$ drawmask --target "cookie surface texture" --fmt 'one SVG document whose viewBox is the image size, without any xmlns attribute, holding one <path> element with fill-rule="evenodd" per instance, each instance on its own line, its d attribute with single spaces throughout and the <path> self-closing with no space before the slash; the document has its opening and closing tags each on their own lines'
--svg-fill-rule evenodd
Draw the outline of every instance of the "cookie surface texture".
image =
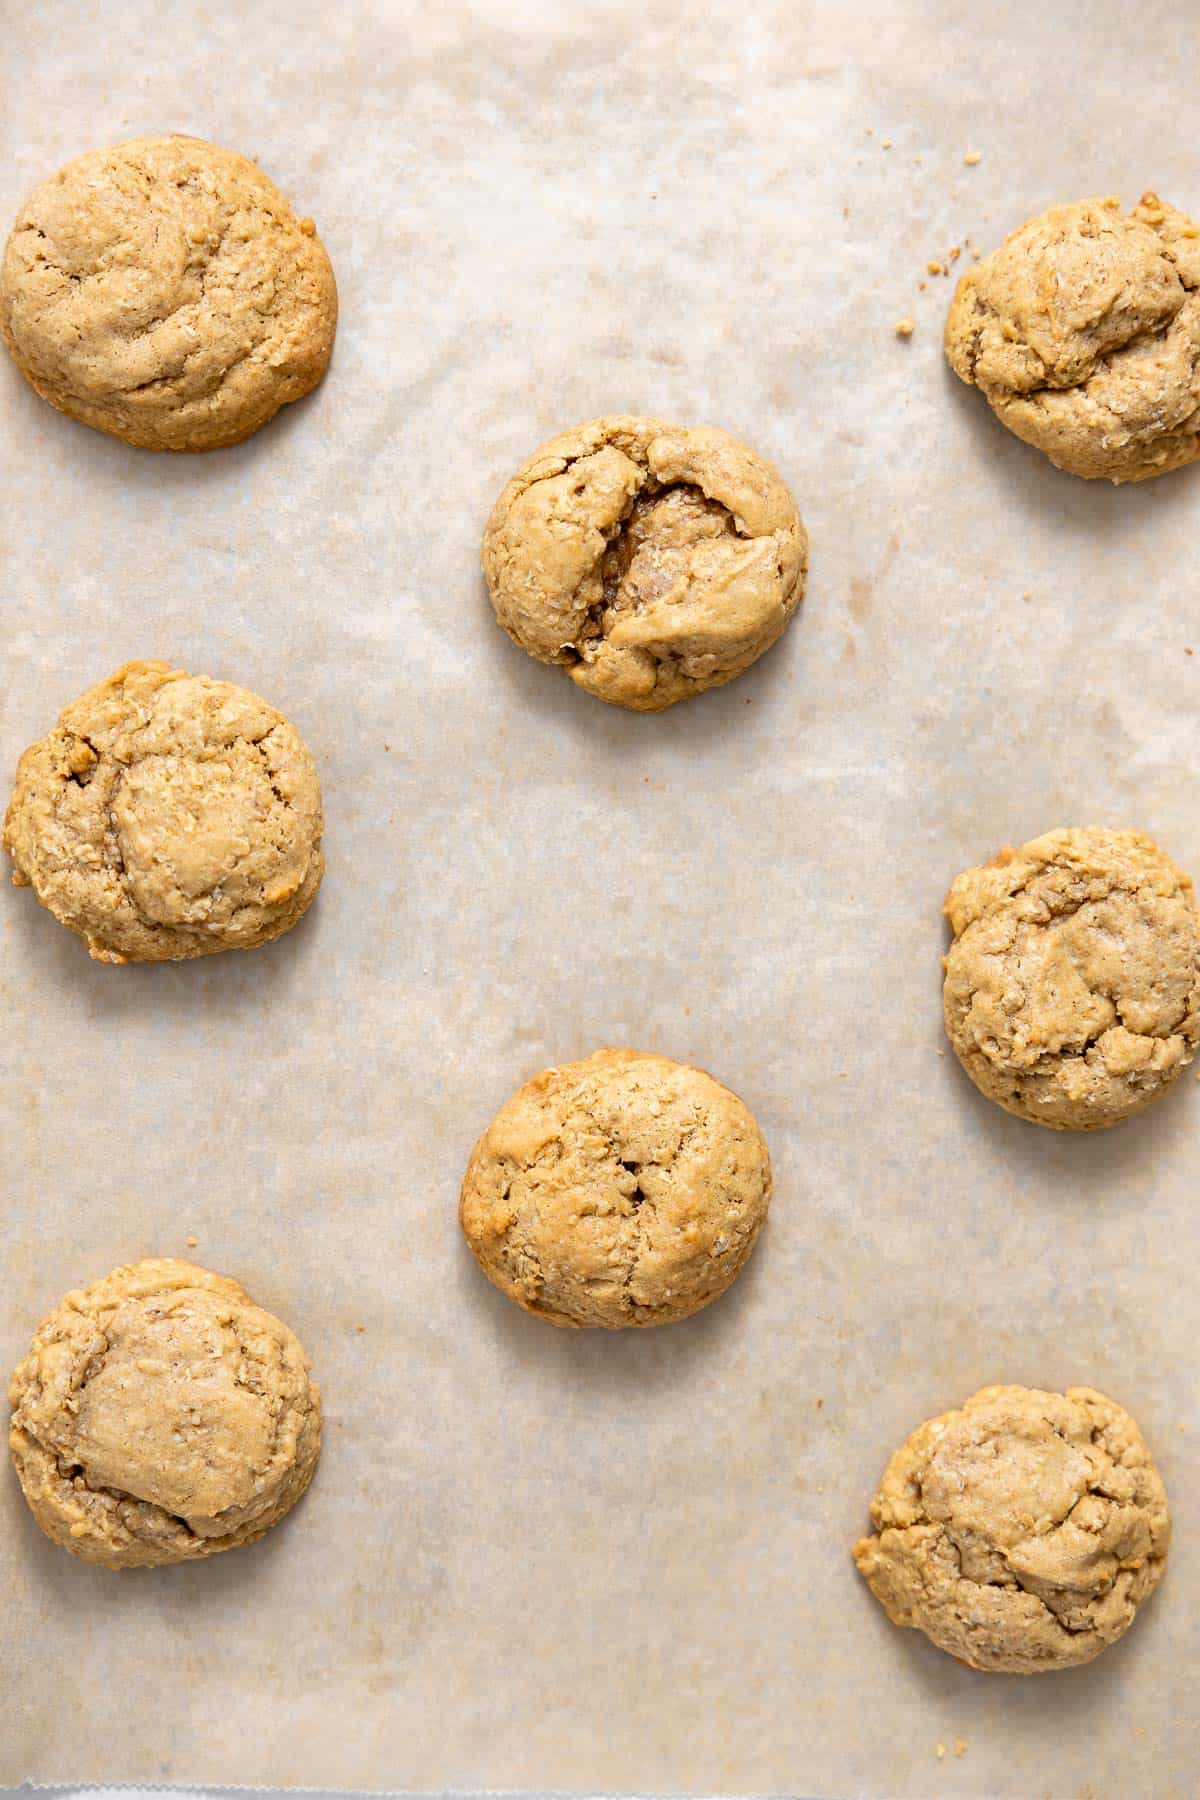
<svg viewBox="0 0 1200 1800">
<path fill-rule="evenodd" d="M 204 451 L 240 442 L 319 383 L 331 356 L 337 317 L 336 287 L 328 257 L 309 220 L 296 217 L 284 196 L 252 161 L 195 137 L 141 137 L 76 158 L 34 190 L 16 218 L 0 268 L 0 333 L 19 368 L 39 394 L 63 413 L 134 446 L 171 451 Z"/>
<path fill-rule="evenodd" d="M 1004 425 L 1068 473 L 1118 482 L 1143 480 L 1191 463 L 1200 453 L 1200 226 L 1149 192 L 1127 215 L 1113 197 L 1053 207 L 1015 230 L 1002 246 L 961 277 L 944 330 L 946 355 L 959 378 L 979 389 Z"/>
<path fill-rule="evenodd" d="M 592 421 L 552 439 L 528 460 L 496 501 L 485 532 L 482 563 L 496 617 L 513 640 L 537 660 L 563 667 L 577 685 L 604 701 L 634 710 L 657 711 L 735 678 L 777 641 L 802 598 L 807 566 L 807 539 L 795 502 L 776 469 L 737 439 L 716 427 L 682 427 L 640 417 L 616 416 Z"/>
<path fill-rule="evenodd" d="M 955 935 L 944 961 L 944 1021 L 949 1040 L 971 1080 L 990 1100 L 1031 1121 L 1060 1129 L 1092 1129 L 1116 1124 L 1147 1106 L 1171 1086 L 1194 1056 L 1200 1034 L 1200 927 L 1191 880 L 1142 832 L 1089 827 L 1055 830 L 956 877 L 943 908 Z"/>
<path fill-rule="evenodd" d="M 10 1384 L 10 1448 L 25 1497 L 44 1533 L 77 1556 L 114 1569 L 191 1561 L 258 1540 L 296 1504 L 310 1482 L 320 1450 L 320 1399 L 302 1348 L 289 1327 L 254 1304 L 236 1282 L 184 1261 L 154 1258 L 125 1267 L 67 1296 L 43 1322 Z"/>
<path fill-rule="evenodd" d="M 296 925 L 318 891 L 323 871 L 321 794 L 313 760 L 293 725 L 257 694 L 225 682 L 187 675 L 159 661 L 130 663 L 63 710 L 55 729 L 22 754 L 4 824 L 3 845 L 13 859 L 15 884 L 32 886 L 41 903 L 86 941 L 91 956 L 109 963 L 179 960 L 267 943 Z"/>
<path fill-rule="evenodd" d="M 918 1427 L 891 1458 L 870 1510 L 874 1532 L 855 1546 L 855 1563 L 894 1624 L 920 1629 L 943 1651 L 980 1670 L 1033 1674 L 1091 1661 L 1124 1633 L 1163 1575 L 1171 1530 L 1166 1493 L 1145 1441 L 1130 1415 L 1105 1395 L 1082 1387 L 1056 1393 L 1009 1385 L 984 1388 L 962 1406 Z"/>
<path fill-rule="evenodd" d="M 459 1218 L 468 1243 L 488 1278 L 521 1307 L 559 1326 L 620 1328 L 655 1325 L 687 1317 L 726 1291 L 745 1263 L 765 1221 L 771 1190 L 770 1160 L 761 1133 L 745 1105 L 709 1074 L 663 1057 L 623 1049 L 604 1049 L 581 1061 L 548 1068 L 528 1082 L 507 1102 L 475 1146 L 462 1187 Z"/>
</svg>

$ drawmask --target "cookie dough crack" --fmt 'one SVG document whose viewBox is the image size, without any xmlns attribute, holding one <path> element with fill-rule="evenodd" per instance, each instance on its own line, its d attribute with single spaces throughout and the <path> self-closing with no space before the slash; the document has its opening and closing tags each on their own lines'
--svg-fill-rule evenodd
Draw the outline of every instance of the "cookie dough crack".
<svg viewBox="0 0 1200 1800">
<path fill-rule="evenodd" d="M 653 1312 L 653 1308 L 640 1305 L 633 1297 L 632 1286 L 639 1273 L 645 1234 L 646 1211 L 653 1213 L 654 1203 L 650 1200 L 648 1209 L 641 1204 L 634 1206 L 633 1217 L 634 1227 L 628 1250 L 628 1263 L 622 1283 L 622 1305 L 632 1315 Z"/>
<path fill-rule="evenodd" d="M 101 762 L 101 753 L 93 741 L 82 733 L 74 741 L 83 744 L 90 754 L 92 761 L 82 768 L 68 767 L 67 781 L 80 788 L 84 788 L 90 785 Z"/>
<path fill-rule="evenodd" d="M 25 1433 L 39 1449 L 53 1457 L 55 1469 L 64 1485 L 73 1492 L 94 1499 L 108 1502 L 117 1509 L 130 1505 L 145 1507 L 155 1516 L 167 1521 L 190 1540 L 201 1541 L 201 1536 L 186 1518 L 128 1491 L 92 1482 L 86 1469 L 80 1464 L 56 1455 L 29 1432 Z M 136 1538 L 137 1534 L 131 1530 L 130 1535 Z"/>
<path fill-rule="evenodd" d="M 924 1523 L 938 1525 L 939 1541 L 947 1545 L 954 1559 L 957 1584 L 968 1590 L 985 1588 L 1004 1593 L 1020 1592 L 1037 1605 L 1050 1623 L 1072 1636 L 1092 1634 L 1095 1628 L 1093 1624 L 1074 1626 L 1066 1624 L 1044 1598 L 1031 1587 L 1011 1565 L 1007 1551 L 998 1546 L 987 1546 L 1003 1560 L 1008 1578 L 967 1576 L 963 1571 L 962 1549 L 953 1532 L 945 1523 L 926 1518 Z M 965 1598 L 954 1592 L 951 1603 L 960 1622 L 969 1630 L 977 1629 L 976 1623 L 971 1619 L 969 1605 Z"/>
<path fill-rule="evenodd" d="M 625 592 L 629 569 L 620 567 L 628 536 L 638 514 L 675 493 L 693 494 L 708 507 L 720 509 L 727 533 L 746 543 L 755 539 L 723 501 L 717 500 L 699 483 L 680 480 L 661 482 L 647 471 L 637 491 L 629 496 L 619 520 L 605 534 L 605 545 L 571 594 L 570 606 L 579 609 L 581 592 L 588 583 L 600 579 L 601 595 L 586 606 L 581 627 L 574 639 L 560 647 L 566 661 L 591 661 L 620 619 L 644 612 L 647 601 L 639 594 Z M 679 669 L 683 660 L 680 653 L 644 644 L 639 649 L 655 663 L 657 686 L 662 673 Z M 686 548 L 690 551 L 706 538 L 699 532 Z M 776 555 L 777 575 L 782 583 L 782 558 Z"/>
<path fill-rule="evenodd" d="M 265 747 L 273 732 L 268 732 L 261 737 L 247 741 L 258 752 L 271 791 L 277 802 L 287 810 L 292 810 L 292 803 L 279 786 L 276 773 L 271 763 L 269 752 Z"/>
<path fill-rule="evenodd" d="M 611 1132 L 603 1127 L 589 1108 L 579 1101 L 579 1111 L 590 1128 L 603 1140 L 614 1163 L 626 1172 L 634 1174 L 636 1183 L 633 1193 L 641 1197 L 635 1201 L 632 1195 L 622 1195 L 630 1202 L 632 1227 L 624 1247 L 626 1264 L 621 1283 L 622 1305 L 630 1313 L 645 1311 L 631 1296 L 632 1285 L 638 1275 L 648 1215 L 653 1216 L 656 1210 L 654 1198 L 641 1186 L 640 1175 L 647 1164 L 637 1159 L 622 1157 L 620 1144 Z M 662 1171 L 662 1164 L 653 1163 L 648 1165 Z"/>
</svg>

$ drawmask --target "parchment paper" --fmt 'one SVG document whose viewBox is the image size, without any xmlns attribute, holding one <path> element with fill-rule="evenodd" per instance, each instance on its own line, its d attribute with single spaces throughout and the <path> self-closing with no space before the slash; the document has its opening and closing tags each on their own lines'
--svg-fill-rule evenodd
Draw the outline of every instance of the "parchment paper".
<svg viewBox="0 0 1200 1800">
<path fill-rule="evenodd" d="M 109 1575 L 44 1543 L 9 1476 L 0 1481 L 0 1779 L 892 1795 L 1186 1795 L 1195 1791 L 1200 1633 L 1195 1261 L 1199 1097 L 1193 1079 L 1141 1120 L 1080 1140 L 1033 1129 L 979 1100 L 941 1045 L 939 902 L 958 868 L 1058 823 L 1134 823 L 1200 874 L 1195 472 L 1124 490 L 1071 480 L 1006 434 L 944 368 L 938 340 L 952 284 L 925 269 L 967 239 L 984 246 L 1051 201 L 1149 186 L 1197 210 L 1197 23 L 1168 0 L 1004 8 L 957 3 L 556 5 L 62 4 L 10 7 L 0 212 L 72 154 L 142 131 L 186 129 L 257 155 L 329 244 L 343 303 L 335 362 L 323 388 L 240 449 L 197 458 L 136 453 L 54 415 L 4 362 L 2 768 L 81 690 L 131 656 L 159 656 L 254 687 L 293 716 L 317 756 L 327 802 L 329 877 L 310 918 L 276 947 L 180 967 L 101 968 L 23 892 L 0 894 L 4 1178 L 0 1363 L 9 1368 L 61 1293 L 129 1258 L 182 1253 L 234 1274 L 301 1333 L 327 1397 L 326 1453 L 310 1498 L 261 1546 L 178 1571 Z M 813 538 L 809 598 L 783 643 L 744 680 L 657 718 L 610 711 L 518 653 L 495 627 L 476 567 L 482 520 L 503 479 L 553 429 L 623 409 L 725 424 L 774 458 L 796 490 Z M 1166 1584 L 1129 1636 L 1092 1668 L 1031 1680 L 977 1676 L 887 1623 L 848 1558 L 885 1458 L 914 1424 L 992 1380 L 1100 1385 L 1132 1409 L 1156 1450 L 1174 1505 L 1177 1538 Z M 520 1078 L 608 1041 L 658 1049 L 713 1069 L 754 1107 L 772 1147 L 778 1185 L 769 1231 L 736 1290 L 693 1322 L 648 1333 L 565 1335 L 521 1315 L 479 1277 L 456 1232 L 456 1190 L 472 1141 Z"/>
</svg>

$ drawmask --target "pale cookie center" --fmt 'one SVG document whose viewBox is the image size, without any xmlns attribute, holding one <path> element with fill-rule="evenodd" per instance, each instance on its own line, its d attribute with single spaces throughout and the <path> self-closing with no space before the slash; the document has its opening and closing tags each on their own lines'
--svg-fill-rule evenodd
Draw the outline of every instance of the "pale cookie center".
<svg viewBox="0 0 1200 1800">
<path fill-rule="evenodd" d="M 929 1516 L 969 1530 L 1005 1549 L 1037 1529 L 1060 1523 L 1088 1489 L 1096 1461 L 1082 1447 L 1068 1442 L 1047 1423 L 1043 1429 L 1012 1430 L 972 1443 L 953 1439 L 933 1457 L 920 1486 Z"/>
<path fill-rule="evenodd" d="M 1137 896 L 1118 893 L 1083 906 L 1073 915 L 1050 926 L 1023 926 L 1016 939 L 1017 971 L 1025 989 L 1024 1015 L 1015 1015 L 1017 1045 L 1036 1057 L 1046 1053 L 1081 1053 L 1117 1024 L 1145 1038 L 1165 1038 L 1178 1030 L 1187 1014 L 1195 976 L 1195 948 L 1190 911 L 1185 902 L 1160 899 L 1148 904 Z"/>
<path fill-rule="evenodd" d="M 78 357 L 73 365 L 83 392 L 104 396 L 113 391 L 114 373 L 129 381 L 146 380 L 151 372 L 148 355 L 163 349 L 166 337 L 163 327 L 184 309 L 203 301 L 209 258 L 222 238 L 218 206 L 210 199 L 201 216 L 197 197 L 197 215 L 191 219 L 180 218 L 178 208 L 160 204 L 125 223 L 123 239 L 119 222 L 100 219 L 100 229 L 85 237 L 86 218 L 75 225 L 75 255 L 63 251 L 63 273 L 69 283 L 57 303 L 63 321 L 75 325 L 81 342 L 106 342 L 109 353 L 122 359 L 119 370 Z M 186 357 L 186 345 L 171 345 L 171 372 L 178 372 Z"/>
<path fill-rule="evenodd" d="M 202 923 L 218 910 L 224 914 L 241 901 L 287 897 L 281 892 L 266 896 L 257 867 L 253 876 L 247 866 L 253 860 L 261 863 L 267 825 L 276 799 L 264 761 L 251 744 L 240 744 L 203 761 L 177 754 L 151 755 L 124 770 L 112 802 L 112 817 L 131 897 L 144 920 L 166 926 Z M 285 846 L 267 858 L 277 873 Z"/>
<path fill-rule="evenodd" d="M 693 487 L 679 486 L 638 496 L 615 541 L 606 549 L 601 566 L 603 602 L 607 618 L 623 612 L 635 611 L 684 597 L 690 573 L 693 548 L 700 542 L 734 535 L 733 521 L 727 509 Z"/>
<path fill-rule="evenodd" d="M 266 1399 L 239 1380 L 241 1352 L 232 1330 L 215 1317 L 180 1309 L 157 1318 L 126 1308 L 114 1323 L 109 1351 L 81 1392 L 73 1448 L 90 1485 L 128 1494 L 186 1520 L 210 1520 L 232 1507 L 245 1506 L 254 1496 L 256 1475 L 269 1465 L 275 1430 Z"/>
</svg>

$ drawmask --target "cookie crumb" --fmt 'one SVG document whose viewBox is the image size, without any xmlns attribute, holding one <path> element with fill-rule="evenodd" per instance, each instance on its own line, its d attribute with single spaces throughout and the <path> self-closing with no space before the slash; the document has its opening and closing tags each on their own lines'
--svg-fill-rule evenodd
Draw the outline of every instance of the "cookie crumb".
<svg viewBox="0 0 1200 1800">
<path fill-rule="evenodd" d="M 982 159 L 982 153 L 974 149 L 968 149 L 964 155 L 963 162 L 969 166 L 974 166 L 979 164 Z"/>
<path fill-rule="evenodd" d="M 908 338 L 913 335 L 915 328 L 915 322 L 912 317 L 906 316 L 898 321 L 894 327 L 895 335 L 902 338 Z"/>
<path fill-rule="evenodd" d="M 936 1746 L 936 1756 L 938 1760 L 944 1759 L 946 1752 L 946 1746 L 940 1742 Z"/>
<path fill-rule="evenodd" d="M 816 1410 L 822 1410 L 824 1403 L 823 1397 L 818 1397 L 816 1401 Z"/>
<path fill-rule="evenodd" d="M 358 1323 L 353 1326 L 354 1333 L 364 1334 L 366 1330 L 365 1325 Z"/>
<path fill-rule="evenodd" d="M 186 1246 L 193 1249 L 198 1247 L 198 1238 L 192 1234 L 186 1237 Z"/>
<path fill-rule="evenodd" d="M 886 150 L 893 147 L 893 140 L 889 138 L 880 138 L 880 147 Z"/>
<path fill-rule="evenodd" d="M 950 263 L 957 261 L 961 254 L 961 246 L 955 244 L 950 250 L 948 259 Z"/>
<path fill-rule="evenodd" d="M 955 1740 L 954 1749 L 955 1756 L 960 1758 L 965 1755 L 969 1747 L 967 1740 L 960 1737 Z"/>
<path fill-rule="evenodd" d="M 1194 655 L 1194 647 L 1188 645 L 1184 647 L 1186 655 L 1190 656 Z"/>
<path fill-rule="evenodd" d="M 928 273 L 934 275 L 940 275 L 946 272 L 941 262 L 934 260 L 928 260 L 926 267 Z"/>
</svg>

